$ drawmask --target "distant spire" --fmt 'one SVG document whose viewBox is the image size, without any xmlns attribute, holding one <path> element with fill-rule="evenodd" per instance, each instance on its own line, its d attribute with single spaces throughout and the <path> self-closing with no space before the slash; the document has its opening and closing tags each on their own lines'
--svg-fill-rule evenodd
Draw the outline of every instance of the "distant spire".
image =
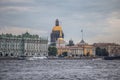
<svg viewBox="0 0 120 80">
<path fill-rule="evenodd" d="M 82 41 L 83 39 L 83 30 L 81 28 L 82 37 Z"/>
<path fill-rule="evenodd" d="M 81 29 L 82 40 L 79 42 L 82 44 L 86 43 L 85 42 L 83 38 L 83 29 Z"/>
<path fill-rule="evenodd" d="M 59 26 L 59 20 L 57 18 L 56 21 L 55 25 L 58 26 Z"/>
</svg>

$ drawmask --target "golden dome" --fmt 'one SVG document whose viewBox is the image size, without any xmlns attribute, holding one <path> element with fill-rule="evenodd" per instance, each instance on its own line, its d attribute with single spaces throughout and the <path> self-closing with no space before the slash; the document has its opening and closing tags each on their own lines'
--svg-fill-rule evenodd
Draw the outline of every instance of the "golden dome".
<svg viewBox="0 0 120 80">
<path fill-rule="evenodd" d="M 53 31 L 62 31 L 62 27 L 60 26 L 54 26 L 52 30 Z"/>
</svg>

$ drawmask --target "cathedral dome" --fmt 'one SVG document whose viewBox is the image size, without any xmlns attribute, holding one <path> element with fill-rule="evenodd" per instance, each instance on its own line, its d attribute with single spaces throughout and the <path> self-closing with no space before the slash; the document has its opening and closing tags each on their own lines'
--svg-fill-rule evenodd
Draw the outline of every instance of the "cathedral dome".
<svg viewBox="0 0 120 80">
<path fill-rule="evenodd" d="M 56 42 L 58 39 L 59 38 L 61 39 L 58 41 L 61 41 L 63 37 L 64 39 L 64 34 L 62 28 L 59 24 L 59 20 L 57 19 L 56 18 L 55 25 L 52 29 L 52 33 L 50 34 L 51 38 L 51 43 L 56 43 Z"/>
<path fill-rule="evenodd" d="M 52 30 L 53 31 L 62 31 L 62 27 L 60 26 L 54 26 Z"/>
<path fill-rule="evenodd" d="M 56 19 L 55 25 L 52 30 L 53 31 L 62 31 L 62 27 L 60 26 L 59 25 L 59 21 L 60 20 Z"/>
</svg>

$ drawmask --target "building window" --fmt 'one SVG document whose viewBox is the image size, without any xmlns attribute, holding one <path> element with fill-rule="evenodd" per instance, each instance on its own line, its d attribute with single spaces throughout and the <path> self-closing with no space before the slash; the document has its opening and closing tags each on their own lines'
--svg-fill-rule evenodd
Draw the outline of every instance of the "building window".
<svg viewBox="0 0 120 80">
<path fill-rule="evenodd" d="M 0 56 L 3 56 L 2 52 L 0 52 Z"/>
<path fill-rule="evenodd" d="M 5 54 L 6 58 L 8 55 L 9 54 Z"/>
<path fill-rule="evenodd" d="M 11 53 L 11 56 L 13 56 L 13 53 Z"/>
<path fill-rule="evenodd" d="M 28 56 L 28 53 L 26 53 L 26 56 Z"/>
<path fill-rule="evenodd" d="M 46 54 L 42 54 L 45 56 L 46 56 Z"/>
</svg>

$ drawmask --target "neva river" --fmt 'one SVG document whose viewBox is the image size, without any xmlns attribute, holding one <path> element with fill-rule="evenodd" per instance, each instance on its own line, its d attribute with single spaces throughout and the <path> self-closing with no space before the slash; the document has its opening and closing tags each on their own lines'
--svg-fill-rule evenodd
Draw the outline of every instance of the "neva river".
<svg viewBox="0 0 120 80">
<path fill-rule="evenodd" d="M 22 60 L 0 60 L 0 80 L 120 80 L 120 61 L 118 60 L 85 60 L 36 60 L 32 61 Z"/>
</svg>

